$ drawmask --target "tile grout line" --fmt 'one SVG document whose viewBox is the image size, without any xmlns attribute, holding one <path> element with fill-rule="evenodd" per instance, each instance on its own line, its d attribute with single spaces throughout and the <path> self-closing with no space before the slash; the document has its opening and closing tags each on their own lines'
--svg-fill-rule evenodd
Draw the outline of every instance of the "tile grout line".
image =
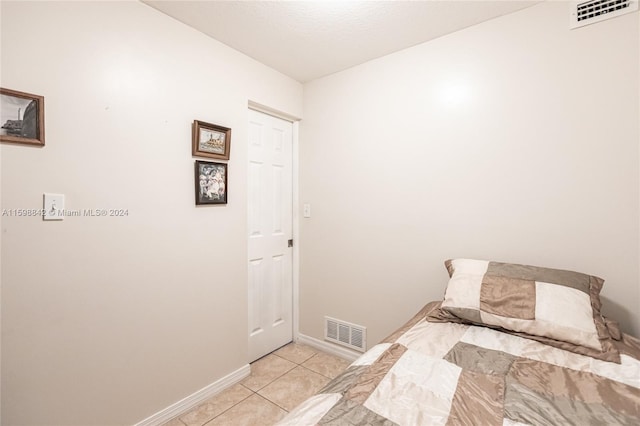
<svg viewBox="0 0 640 426">
<path fill-rule="evenodd" d="M 248 388 L 240 383 L 238 383 L 238 384 L 251 392 L 251 394 L 234 404 L 233 405 L 207 421 L 200 426 L 205 426 L 206 424 L 210 423 L 214 420 L 233 408 L 234 407 L 240 404 L 245 401 L 256 393 L 252 390 Z M 187 426 L 186 423 L 185 426 Z"/>
<path fill-rule="evenodd" d="M 296 365 L 290 369 L 289 369 L 283 373 L 255 391 L 253 392 L 257 393 L 285 375 L 294 369 L 298 366 L 302 366 L 302 364 L 285 358 L 274 353 L 270 354 L 273 355 L 279 358 L 292 363 Z M 317 353 L 314 353 L 313 355 L 304 361 L 302 362 L 305 362 L 309 360 L 317 355 Z M 311 370 L 307 368 L 307 370 L 313 371 Z"/>
<path fill-rule="evenodd" d="M 251 396 L 256 395 L 271 403 L 275 405 L 283 410 L 288 413 L 289 411 L 275 402 L 260 394 L 258 392 L 282 377 L 286 374 L 294 369 L 298 366 L 303 366 L 301 364 L 278 355 L 274 353 L 270 353 L 277 357 L 295 364 L 295 367 L 288 370 L 279 376 L 275 378 L 265 385 L 261 387 L 256 391 L 245 386 L 241 383 L 238 383 L 243 387 L 251 392 L 251 394 L 214 417 L 201 425 L 206 426 L 206 424 L 210 423 L 218 417 L 222 415 L 236 406 L 243 402 Z M 315 352 L 314 354 L 302 362 L 305 362 L 317 355 Z M 178 420 L 186 426 L 187 426 L 179 417 Z M 313 371 L 304 367 L 302 367 L 310 371 Z"/>
<path fill-rule="evenodd" d="M 220 416 L 239 404 L 243 402 L 254 394 L 257 393 L 252 390 L 248 388 L 240 383 L 237 384 L 239 385 L 251 392 L 251 394 L 247 396 L 223 411 L 218 414 L 204 423 L 203 423 L 198 426 L 204 426 L 209 423 L 213 421 L 216 418 Z M 177 418 L 183 425 L 188 426 L 184 421 L 182 421 L 181 417 L 177 417 Z"/>
<path fill-rule="evenodd" d="M 311 356 L 307 358 L 300 363 L 286 358 L 274 353 L 272 354 L 276 356 L 287 361 L 291 362 L 296 365 L 296 366 L 288 370 L 284 373 L 278 377 L 274 379 L 254 393 L 261 397 L 267 401 L 275 405 L 287 413 L 289 413 L 289 410 L 279 404 L 278 403 L 259 393 L 259 391 L 265 388 L 296 368 L 301 367 L 309 371 L 313 372 L 313 371 L 303 366 L 302 363 L 306 362 L 316 356 L 318 352 L 314 352 Z"/>
<path fill-rule="evenodd" d="M 295 361 L 275 353 L 275 351 L 267 355 L 273 355 L 281 359 L 292 363 L 294 366 L 278 376 L 269 381 L 269 382 L 255 391 L 240 382 L 238 384 L 250 392 L 250 394 L 233 405 L 205 422 L 200 424 L 200 426 L 204 426 L 211 423 L 217 418 L 223 415 L 233 408 L 241 404 L 254 395 L 256 395 L 262 399 L 270 403 L 287 413 L 290 413 L 287 409 L 276 402 L 261 394 L 259 392 L 289 373 L 299 366 L 303 368 L 307 371 L 318 375 L 332 381 L 332 377 L 326 375 L 312 369 L 302 364 L 304 364 L 320 354 L 322 352 L 318 351 L 312 350 L 312 355 L 300 362 Z M 179 417 L 175 418 L 184 426 L 189 426 Z"/>
<path fill-rule="evenodd" d="M 223 411 L 219 414 L 211 419 L 208 420 L 200 426 L 204 426 L 208 423 L 210 423 L 237 405 L 242 404 L 242 403 L 257 393 L 250 389 L 241 383 L 238 383 L 238 384 L 252 393 L 234 404 L 230 407 Z"/>
<path fill-rule="evenodd" d="M 301 364 L 299 366 L 306 369 L 307 370 L 313 373 L 317 374 L 321 376 L 329 379 L 330 380 L 334 379 L 333 378 L 324 374 L 321 373 L 313 370 Z"/>
<path fill-rule="evenodd" d="M 275 405 L 287 413 L 289 413 L 289 410 L 281 406 L 277 403 L 273 401 L 272 401 L 265 396 L 261 395 L 257 393 L 255 393 L 259 396 L 269 402 Z"/>
<path fill-rule="evenodd" d="M 268 386 L 270 384 L 282 377 L 290 371 L 297 367 L 291 367 L 293 368 L 287 370 L 263 386 L 261 386 L 258 390 L 254 391 L 251 389 L 252 391 L 256 393 L 261 390 Z M 273 353 L 271 354 L 273 355 L 284 360 L 294 364 L 297 366 L 298 364 L 292 361 L 288 360 Z"/>
</svg>

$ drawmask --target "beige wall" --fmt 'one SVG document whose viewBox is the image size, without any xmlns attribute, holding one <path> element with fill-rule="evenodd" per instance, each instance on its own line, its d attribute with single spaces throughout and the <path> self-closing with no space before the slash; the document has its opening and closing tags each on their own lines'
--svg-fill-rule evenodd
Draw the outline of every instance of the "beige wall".
<svg viewBox="0 0 640 426">
<path fill-rule="evenodd" d="M 568 4 L 547 2 L 364 64 L 305 85 L 300 157 L 300 202 L 312 204 L 313 217 L 301 221 L 300 332 L 321 339 L 324 314 L 368 327 L 369 347 L 400 325 L 428 301 L 442 299 L 447 279 L 443 261 L 456 256 L 524 263 L 586 272 L 604 277 L 605 314 L 620 320 L 625 330 L 640 336 L 639 235 L 639 143 L 638 16 L 631 14 L 572 31 L 568 29 Z"/>
<path fill-rule="evenodd" d="M 47 146 L 41 149 L 3 144 L 0 148 L 1 209 L 41 207 L 42 192 L 64 192 L 68 209 L 128 208 L 127 218 L 72 217 L 56 224 L 33 218 L 1 217 L 2 424 L 133 424 L 246 364 L 246 149 L 246 106 L 249 99 L 301 117 L 301 85 L 139 3 L 16 3 L 0 2 L 1 26 L 0 85 L 40 94 L 46 97 Z M 630 15 L 569 32 L 566 4 L 541 4 L 305 85 L 300 160 L 302 202 L 312 202 L 313 217 L 301 221 L 300 327 L 302 333 L 321 339 L 324 314 L 368 326 L 370 346 L 403 322 L 427 301 L 441 298 L 447 278 L 442 262 L 449 257 L 479 257 L 579 270 L 604 276 L 607 314 L 622 321 L 626 329 L 640 335 L 639 224 L 639 117 L 638 15 Z M 228 206 L 193 207 L 193 159 L 190 152 L 190 123 L 195 118 L 233 127 Z M 605 75 L 607 84 L 591 85 Z"/>
<path fill-rule="evenodd" d="M 46 104 L 46 148 L 1 145 L 1 208 L 41 208 L 43 191 L 66 194 L 66 209 L 128 208 L 129 216 L 121 218 L 71 217 L 61 222 L 43 222 L 40 218 L 2 217 L 2 424 L 114 425 L 135 423 L 247 364 L 246 173 L 247 101 L 252 100 L 301 117 L 302 85 L 138 2 L 2 3 L 1 86 L 44 95 Z M 195 207 L 190 125 L 197 118 L 233 128 L 227 206 Z"/>
</svg>

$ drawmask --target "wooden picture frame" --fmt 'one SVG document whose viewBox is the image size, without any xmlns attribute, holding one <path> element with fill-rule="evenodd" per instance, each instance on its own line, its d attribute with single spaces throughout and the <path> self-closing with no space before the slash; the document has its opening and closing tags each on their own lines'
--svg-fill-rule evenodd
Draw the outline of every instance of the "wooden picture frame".
<svg viewBox="0 0 640 426">
<path fill-rule="evenodd" d="M 192 127 L 192 155 L 219 159 L 224 160 L 228 160 L 230 155 L 231 129 L 229 128 L 201 121 L 194 120 Z"/>
<path fill-rule="evenodd" d="M 0 88 L 0 142 L 6 142 L 41 146 L 45 146 L 44 115 L 44 97 L 36 95 L 4 88 Z"/>
<path fill-rule="evenodd" d="M 228 184 L 227 186 L 228 169 L 226 163 L 222 163 L 202 161 L 197 160 L 195 163 L 195 189 L 196 205 L 211 204 L 227 204 Z"/>
</svg>

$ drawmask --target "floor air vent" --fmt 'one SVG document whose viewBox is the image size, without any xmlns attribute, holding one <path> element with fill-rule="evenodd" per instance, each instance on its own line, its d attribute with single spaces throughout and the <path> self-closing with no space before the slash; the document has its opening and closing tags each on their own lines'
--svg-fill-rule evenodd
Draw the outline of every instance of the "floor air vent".
<svg viewBox="0 0 640 426">
<path fill-rule="evenodd" d="M 327 317 L 325 317 L 325 339 L 332 342 L 363 352 L 366 350 L 366 328 L 364 327 Z"/>
<path fill-rule="evenodd" d="M 638 0 L 592 0 L 590 1 L 577 1 L 571 3 L 570 22 L 570 28 L 576 28 L 618 16 L 638 10 Z"/>
</svg>

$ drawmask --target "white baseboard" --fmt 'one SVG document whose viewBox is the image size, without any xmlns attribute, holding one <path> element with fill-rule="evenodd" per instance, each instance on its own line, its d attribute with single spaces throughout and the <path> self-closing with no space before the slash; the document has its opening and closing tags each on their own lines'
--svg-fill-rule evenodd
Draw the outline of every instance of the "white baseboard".
<svg viewBox="0 0 640 426">
<path fill-rule="evenodd" d="M 296 340 L 299 343 L 307 345 L 331 354 L 346 360 L 352 362 L 362 355 L 362 353 L 336 345 L 335 344 L 298 333 Z"/>
<path fill-rule="evenodd" d="M 210 398 L 247 377 L 250 373 L 250 364 L 246 365 L 224 377 L 162 410 L 139 422 L 134 426 L 159 426 L 186 412 Z"/>
</svg>

